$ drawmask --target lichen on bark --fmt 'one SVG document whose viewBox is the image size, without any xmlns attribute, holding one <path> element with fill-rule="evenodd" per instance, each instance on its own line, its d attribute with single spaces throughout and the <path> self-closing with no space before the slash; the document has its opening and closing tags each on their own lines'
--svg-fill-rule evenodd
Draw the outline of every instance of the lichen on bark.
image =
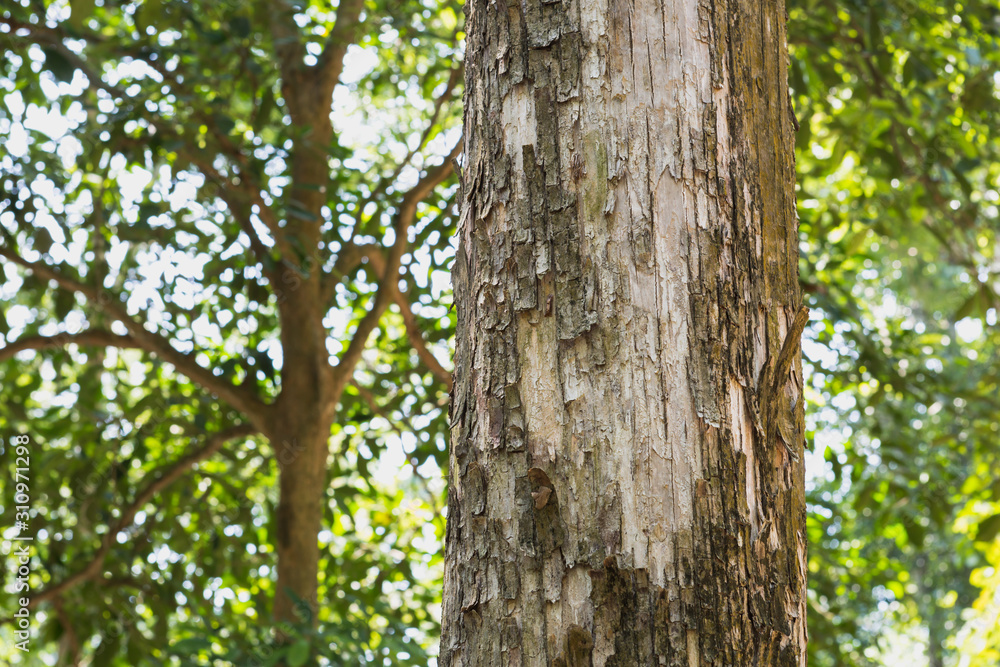
<svg viewBox="0 0 1000 667">
<path fill-rule="evenodd" d="M 796 362 L 780 382 L 787 399 L 759 433 L 752 409 L 763 368 L 779 348 L 799 306 L 792 125 L 788 112 L 783 4 L 740 0 L 555 0 L 469 0 L 464 195 L 454 279 L 458 315 L 441 665 L 805 665 L 805 517 L 802 463 L 787 454 L 802 446 L 801 368 Z"/>
</svg>

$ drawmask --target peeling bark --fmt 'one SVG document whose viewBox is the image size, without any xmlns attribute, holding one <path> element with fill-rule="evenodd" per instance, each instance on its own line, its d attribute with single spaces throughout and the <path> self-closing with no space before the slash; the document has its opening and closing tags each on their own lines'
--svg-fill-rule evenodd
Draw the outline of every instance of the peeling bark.
<svg viewBox="0 0 1000 667">
<path fill-rule="evenodd" d="M 463 209 L 453 278 L 458 317 L 441 658 L 442 666 L 805 665 L 806 590 L 804 471 L 800 459 L 804 430 L 801 369 L 796 348 L 793 363 L 774 363 L 799 310 L 792 120 L 787 102 L 784 3 L 740 0 L 523 0 L 469 0 Z"/>
</svg>

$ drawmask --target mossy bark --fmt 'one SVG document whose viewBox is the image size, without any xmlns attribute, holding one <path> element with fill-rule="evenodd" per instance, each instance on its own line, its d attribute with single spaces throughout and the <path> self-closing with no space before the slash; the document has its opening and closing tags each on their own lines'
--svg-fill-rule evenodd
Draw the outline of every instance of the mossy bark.
<svg viewBox="0 0 1000 667">
<path fill-rule="evenodd" d="M 804 432 L 801 364 L 774 363 L 799 310 L 792 120 L 787 92 L 784 3 L 741 0 L 469 0 L 464 193 L 454 280 L 458 322 L 441 654 L 442 666 L 557 665 L 805 665 L 806 582 L 804 474 L 800 456 Z"/>
</svg>

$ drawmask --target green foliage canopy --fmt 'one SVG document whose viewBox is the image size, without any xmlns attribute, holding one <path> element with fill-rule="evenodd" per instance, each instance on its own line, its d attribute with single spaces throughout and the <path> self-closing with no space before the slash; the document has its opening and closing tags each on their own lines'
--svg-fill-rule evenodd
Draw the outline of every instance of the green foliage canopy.
<svg viewBox="0 0 1000 667">
<path fill-rule="evenodd" d="M 441 533 L 439 468 L 444 464 L 448 372 L 443 365 L 452 328 L 447 281 L 455 190 L 449 158 L 461 132 L 460 10 L 454 3 L 406 0 L 327 3 L 78 0 L 46 3 L 24 0 L 0 9 L 0 226 L 3 275 L 0 433 L 30 436 L 31 534 L 37 536 L 30 583 L 42 606 L 34 648 L 96 665 L 203 664 L 213 656 L 235 664 L 300 664 L 321 655 L 334 664 L 426 664 L 425 647 L 432 643 Z M 351 364 L 331 441 L 320 570 L 319 625 L 291 629 L 283 645 L 274 645 L 270 610 L 274 599 L 277 477 L 281 463 L 233 403 L 278 400 L 287 369 L 279 302 L 316 272 L 321 272 L 330 364 Z M 318 72 L 338 79 L 332 95 L 333 139 L 319 148 L 330 171 L 319 219 L 299 201 L 292 171 L 311 127 L 290 117 L 297 71 Z M 320 228 L 318 246 L 306 247 L 287 231 L 304 222 Z M 383 279 L 390 249 L 403 248 L 399 279 Z M 9 625 L 0 630 L 7 658 L 18 659 Z M 16 463 L 9 439 L 0 448 L 5 471 Z M 387 460 L 388 434 L 407 433 Z M 5 481 L 0 502 L 7 517 L 12 499 Z M 17 599 L 4 597 L 0 614 L 10 617 Z"/>
<path fill-rule="evenodd" d="M 997 88 L 1000 77 L 1000 7 L 994 1 L 930 2 L 907 0 L 838 3 L 819 0 L 789 2 L 790 81 L 801 126 L 797 136 L 798 195 L 802 244 L 802 279 L 808 302 L 823 313 L 805 350 L 814 391 L 807 411 L 815 430 L 814 469 L 823 471 L 810 482 L 810 665 L 883 665 L 891 636 L 919 630 L 931 666 L 953 659 L 965 611 L 979 594 L 969 579 L 985 582 L 987 545 L 995 543 L 998 506 L 1000 336 L 996 333 L 1000 288 L 997 238 L 1000 165 Z M 990 664 L 982 646 L 965 648 L 972 664 Z"/>
</svg>

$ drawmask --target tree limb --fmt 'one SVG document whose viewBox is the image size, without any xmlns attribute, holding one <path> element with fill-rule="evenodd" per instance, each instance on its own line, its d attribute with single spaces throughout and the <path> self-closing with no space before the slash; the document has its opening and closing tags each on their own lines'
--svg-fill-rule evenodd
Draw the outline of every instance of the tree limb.
<svg viewBox="0 0 1000 667">
<path fill-rule="evenodd" d="M 316 67 L 319 75 L 322 88 L 332 95 L 333 89 L 339 81 L 343 70 L 344 59 L 350 45 L 357 41 L 359 29 L 361 25 L 361 15 L 364 5 L 364 0 L 340 0 L 334 27 L 330 32 Z"/>
<path fill-rule="evenodd" d="M 391 174 L 379 180 L 378 184 L 370 191 L 369 195 L 359 202 L 356 208 L 355 221 L 355 230 L 361 225 L 361 221 L 365 208 L 388 188 L 411 161 L 418 151 L 422 150 L 426 144 L 436 124 L 441 110 L 446 102 L 450 101 L 458 82 L 463 79 L 464 65 L 460 65 L 451 70 L 445 90 L 437 100 L 428 123 L 417 145 L 400 161 Z"/>
<path fill-rule="evenodd" d="M 379 415 L 388 423 L 390 428 L 399 436 L 403 437 L 404 431 L 396 422 L 392 414 L 377 403 L 373 392 L 353 379 L 350 384 L 357 390 L 359 395 L 365 402 L 373 414 Z M 439 498 L 429 486 L 429 480 L 419 472 L 419 468 L 413 458 L 406 456 L 407 462 L 410 466 L 415 477 L 420 481 L 420 485 L 426 496 L 425 500 L 437 519 L 441 519 L 442 511 Z M 418 432 L 406 416 L 402 415 L 400 420 L 408 433 Z"/>
<path fill-rule="evenodd" d="M 261 256 L 261 250 L 265 256 L 269 254 L 254 230 L 248 216 L 240 216 L 234 207 L 237 197 L 245 201 L 248 207 L 256 205 L 260 211 L 259 216 L 281 250 L 287 250 L 279 246 L 283 237 L 277 217 L 269 205 L 264 201 L 260 186 L 252 181 L 247 157 L 227 138 L 214 131 L 220 154 L 226 156 L 239 167 L 239 183 L 234 183 L 231 177 L 222 173 L 200 154 L 183 148 L 175 149 L 178 155 L 198 168 L 207 179 L 215 183 L 220 192 L 220 196 L 230 209 L 234 217 L 248 235 L 256 253 Z M 156 128 L 157 133 L 165 136 L 169 134 L 186 145 L 190 145 L 182 134 L 165 129 L 152 118 L 147 116 L 147 121 Z M 208 127 L 212 127 L 210 119 L 197 115 Z"/>
<path fill-rule="evenodd" d="M 175 349 L 167 338 L 148 330 L 102 289 L 81 283 L 62 274 L 44 263 L 28 261 L 10 249 L 0 246 L 0 256 L 30 271 L 42 279 L 56 282 L 62 289 L 82 294 L 92 305 L 109 317 L 121 321 L 128 331 L 136 346 L 156 355 L 176 368 L 180 372 L 242 413 L 259 428 L 263 428 L 268 406 L 263 403 L 247 387 L 235 385 L 224 376 L 218 376 L 198 364 L 194 353 L 185 354 Z"/>
<path fill-rule="evenodd" d="M 116 539 L 117 534 L 131 525 L 136 515 L 155 495 L 175 482 L 196 464 L 208 458 L 219 450 L 230 440 L 255 434 L 258 430 L 249 424 L 235 426 L 210 436 L 202 446 L 191 450 L 185 455 L 173 463 L 151 472 L 148 476 L 155 477 L 138 493 L 133 501 L 122 512 L 119 518 L 109 529 L 102 539 L 101 545 L 88 564 L 71 576 L 32 595 L 28 607 L 33 608 L 46 601 L 56 598 L 71 589 L 87 581 L 97 578 L 101 571 L 105 560 Z"/>
<path fill-rule="evenodd" d="M 93 70 L 89 63 L 63 43 L 64 35 L 43 25 L 32 24 L 6 17 L 0 16 L 0 23 L 10 26 L 12 32 L 23 30 L 27 31 L 32 38 L 47 45 L 59 53 L 75 68 L 80 70 L 88 79 L 92 87 L 100 88 L 114 98 L 130 99 L 128 95 L 120 88 L 107 83 L 99 73 Z"/>
<path fill-rule="evenodd" d="M 70 344 L 76 344 L 80 346 L 107 347 L 113 347 L 121 349 L 138 348 L 138 345 L 132 336 L 115 334 L 107 330 L 95 329 L 90 329 L 73 334 L 62 333 L 51 336 L 29 336 L 13 342 L 0 349 L 0 362 L 13 358 L 18 353 L 25 350 L 39 350 L 64 347 Z"/>
<path fill-rule="evenodd" d="M 182 151 L 182 155 L 190 162 L 198 167 L 206 177 L 214 181 L 223 192 L 239 191 L 248 199 L 251 205 L 256 205 L 260 211 L 260 217 L 278 242 L 281 238 L 277 218 L 263 199 L 259 188 L 249 182 L 249 171 L 245 156 L 225 137 L 214 131 L 223 153 L 239 164 L 240 170 L 240 185 L 235 185 L 231 179 L 219 173 L 210 163 L 187 151 Z M 8 25 L 14 30 L 25 30 L 32 38 L 55 49 L 90 80 L 92 85 L 103 90 L 113 97 L 124 98 L 128 97 L 123 89 L 109 84 L 80 56 L 66 47 L 63 41 L 67 36 L 53 29 L 8 18 L 0 17 L 0 22 Z M 264 248 L 248 220 L 242 219 L 234 209 L 234 217 L 250 238 L 254 252 L 260 256 L 263 264 L 266 252 L 262 252 Z M 163 136 L 171 135 L 187 144 L 183 136 L 166 128 L 155 118 L 147 114 L 143 114 L 150 126 Z M 155 69 L 166 79 L 172 74 L 155 61 L 145 58 L 143 62 Z M 232 211 L 232 202 L 223 193 L 222 197 Z M 213 128 L 214 124 L 208 119 L 202 118 L 207 127 Z M 274 281 L 274 276 L 268 275 L 268 279 Z M 268 273 L 265 263 L 265 274 Z"/>
<path fill-rule="evenodd" d="M 273 42 L 284 86 L 290 85 L 296 80 L 303 65 L 304 49 L 300 39 L 300 33 L 294 18 L 295 11 L 291 3 L 287 0 L 280 0 L 273 2 L 266 0 L 259 0 L 264 7 L 270 11 Z"/>
<path fill-rule="evenodd" d="M 61 599 L 57 598 L 54 602 L 56 613 L 64 632 L 60 642 L 59 658 L 62 665 L 64 656 L 66 658 L 65 663 L 74 667 L 79 664 L 80 646 L 79 640 L 71 619 L 63 606 Z"/>
<path fill-rule="evenodd" d="M 421 328 L 412 309 L 408 294 L 402 291 L 395 281 L 390 281 L 386 287 L 391 290 L 391 297 L 400 310 L 408 339 L 420 359 L 436 378 L 447 386 L 449 392 L 452 387 L 452 373 L 445 369 L 429 349 L 423 337 Z M 344 247 L 338 255 L 334 268 L 334 275 L 338 277 L 350 273 L 360 265 L 363 259 L 367 259 L 373 271 L 380 280 L 385 280 L 385 256 L 381 246 L 373 244 L 350 245 Z"/>
<path fill-rule="evenodd" d="M 259 216 L 272 235 L 281 253 L 287 253 L 289 249 L 284 242 L 284 237 L 277 216 L 269 205 L 263 200 L 262 189 L 252 176 L 248 156 L 232 141 L 230 137 L 220 132 L 210 118 L 198 114 L 212 131 L 224 155 L 233 161 L 239 169 L 239 185 L 235 184 L 228 178 L 224 181 L 227 186 L 246 194 L 251 205 L 256 205 L 260 211 Z"/>
<path fill-rule="evenodd" d="M 453 381 L 452 373 L 445 369 L 427 346 L 406 294 L 404 293 L 394 284 L 394 300 L 400 310 L 408 339 L 420 359 L 436 378 L 445 384 L 450 393 L 452 389 Z"/>
<path fill-rule="evenodd" d="M 414 187 L 405 193 L 397 210 L 394 227 L 395 239 L 386 256 L 382 280 L 371 307 L 359 323 L 347 348 L 334 369 L 334 395 L 339 396 L 355 369 L 367 344 L 368 339 L 393 297 L 393 292 L 398 290 L 398 274 L 402 256 L 408 244 L 408 231 L 414 220 L 418 204 L 453 173 L 454 167 L 451 159 L 460 154 L 462 144 L 461 139 L 441 164 L 427 171 Z"/>
<path fill-rule="evenodd" d="M 453 160 L 461 154 L 463 143 L 460 139 L 445 158 L 442 164 L 428 170 L 415 186 L 404 194 L 397 217 L 403 222 L 405 232 L 412 223 L 415 216 L 417 205 L 432 193 L 434 189 L 448 178 L 454 171 L 454 164 Z M 399 249 L 401 257 L 405 241 Z M 395 245 L 400 246 L 398 238 Z"/>
</svg>

